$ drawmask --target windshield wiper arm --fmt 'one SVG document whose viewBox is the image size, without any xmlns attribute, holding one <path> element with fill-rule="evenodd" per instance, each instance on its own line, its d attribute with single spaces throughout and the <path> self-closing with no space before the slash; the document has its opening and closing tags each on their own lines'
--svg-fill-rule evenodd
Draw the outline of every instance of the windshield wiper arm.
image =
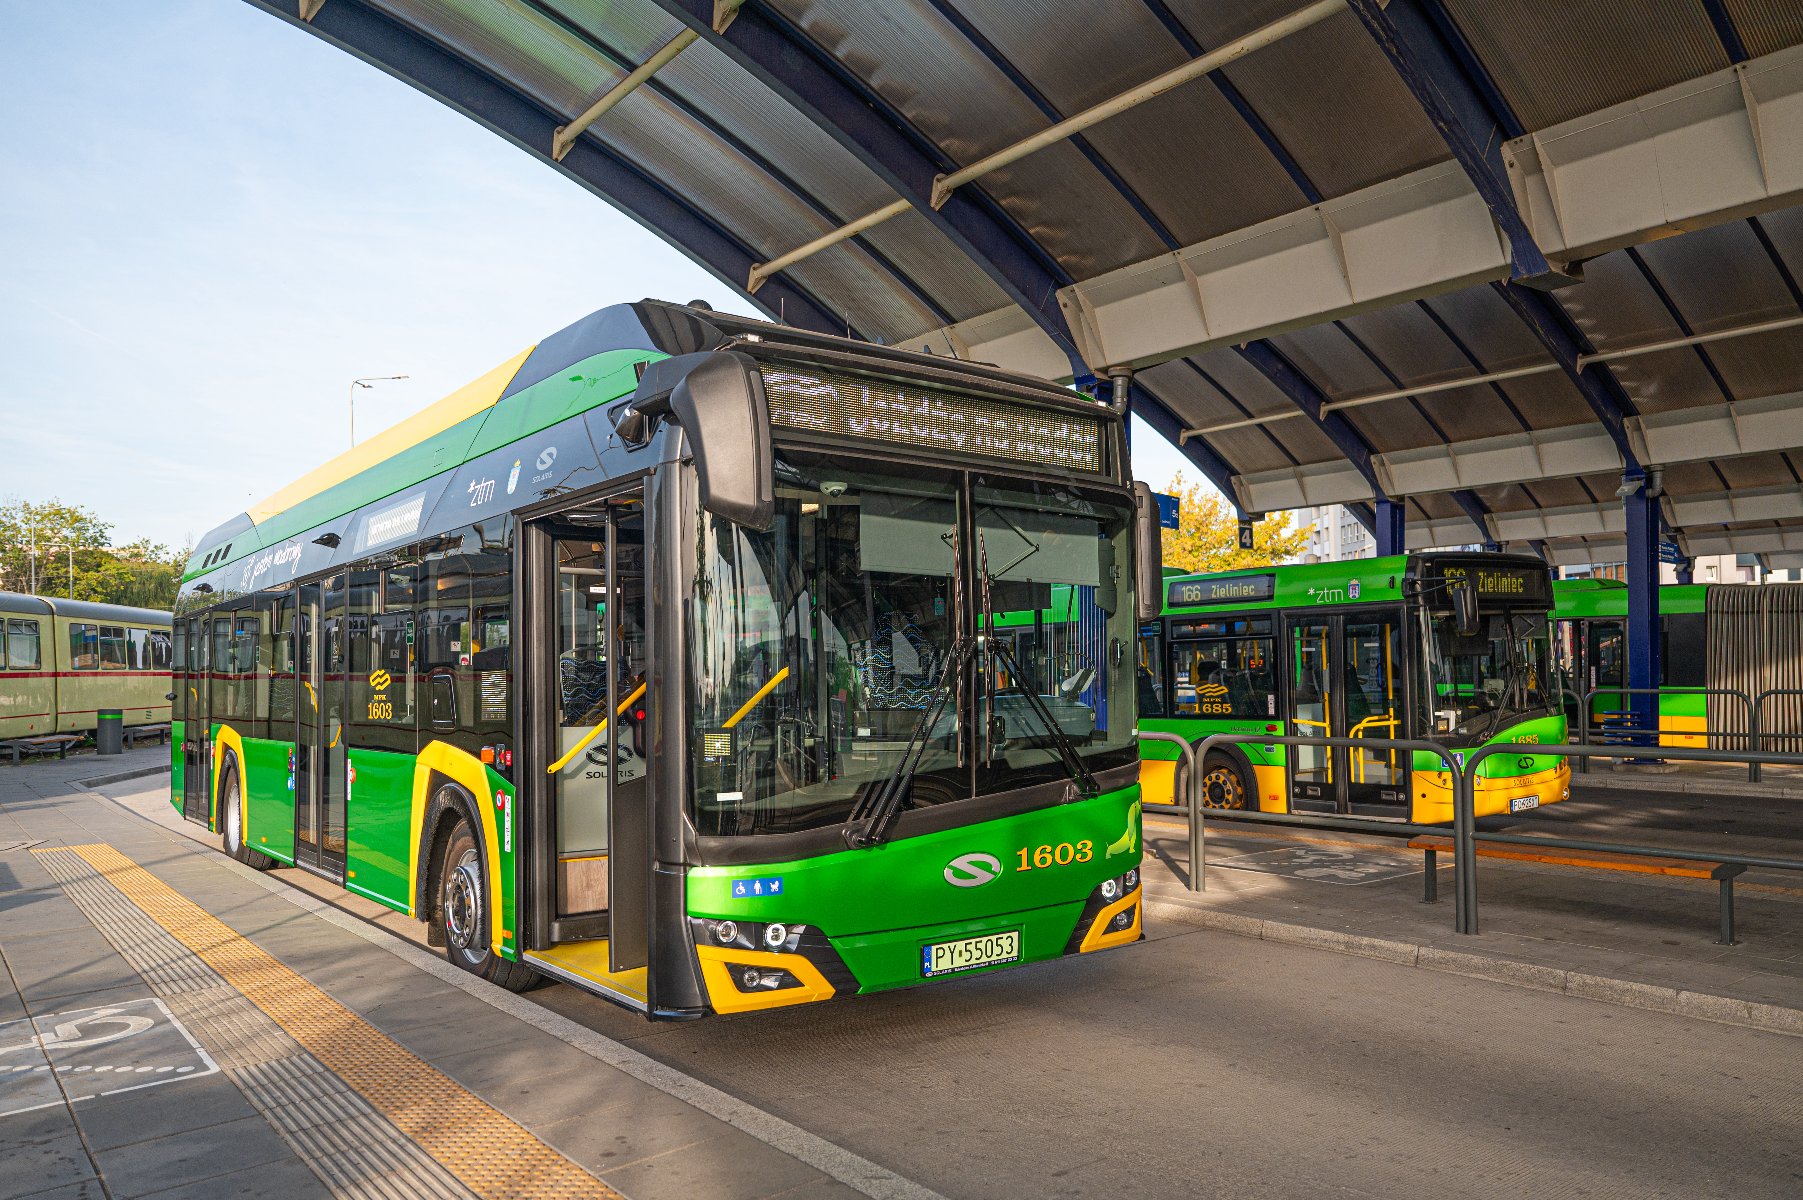
<svg viewBox="0 0 1803 1200">
<path fill-rule="evenodd" d="M 950 698 L 961 689 L 960 685 L 975 647 L 970 638 L 960 638 L 949 657 L 932 697 L 909 737 L 900 759 L 889 775 L 863 794 L 853 808 L 841 830 L 844 840 L 853 849 L 871 848 L 882 841 L 910 795 L 914 774 Z"/>
<path fill-rule="evenodd" d="M 990 650 L 991 654 L 999 658 L 1008 669 L 1011 678 L 1024 681 L 1019 690 L 1028 707 L 1043 725 L 1056 750 L 1067 773 L 1076 784 L 1080 794 L 1085 800 L 1100 794 L 1100 786 L 1088 769 L 1067 732 L 1058 724 L 1031 681 L 1021 670 L 1010 648 L 1003 644 Z"/>
</svg>

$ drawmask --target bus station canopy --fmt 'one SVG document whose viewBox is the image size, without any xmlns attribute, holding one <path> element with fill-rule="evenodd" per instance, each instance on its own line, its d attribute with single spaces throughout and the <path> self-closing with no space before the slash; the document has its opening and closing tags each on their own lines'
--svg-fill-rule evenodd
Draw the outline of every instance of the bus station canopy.
<svg viewBox="0 0 1803 1200">
<path fill-rule="evenodd" d="M 1564 0 L 1556 5 L 1460 0 L 746 0 L 249 0 L 441 99 L 617 206 L 784 322 L 1085 383 L 1131 370 L 1131 405 L 1247 512 L 1345 502 L 1368 520 L 1372 503 L 1405 504 L 1409 547 L 1487 541 L 1540 550 L 1556 563 L 1622 558 L 1625 490 L 1658 490 L 1667 538 L 1686 554 L 1757 553 L 1772 567 L 1803 563 L 1803 7 L 1780 0 Z M 544 231 L 546 254 L 582 230 Z"/>
</svg>

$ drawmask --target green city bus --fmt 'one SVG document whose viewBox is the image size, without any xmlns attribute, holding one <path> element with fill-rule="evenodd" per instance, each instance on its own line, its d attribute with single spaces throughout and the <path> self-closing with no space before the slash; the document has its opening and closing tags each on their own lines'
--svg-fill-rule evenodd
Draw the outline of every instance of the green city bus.
<svg viewBox="0 0 1803 1200">
<path fill-rule="evenodd" d="M 1565 740 L 1566 726 L 1548 633 L 1551 574 L 1538 558 L 1481 553 L 1449 552 L 1166 577 L 1163 616 L 1142 628 L 1138 689 L 1142 728 L 1197 740 L 1211 733 L 1433 740 L 1456 752 L 1494 742 L 1555 744 Z M 1217 749 L 1202 762 L 1193 788 L 1174 745 L 1149 741 L 1142 749 L 1142 793 L 1146 804 L 1182 803 L 1191 794 L 1208 808 L 1352 814 L 1439 823 L 1452 820 L 1452 780 L 1442 761 L 1432 753 L 1262 744 L 1255 741 Z M 1476 811 L 1481 815 L 1521 811 L 1568 798 L 1569 767 L 1560 756 L 1490 756 L 1480 767 Z"/>
<path fill-rule="evenodd" d="M 550 975 L 658 1019 L 750 1011 L 896 987 L 1125 944 L 1140 939 L 1138 773 L 1132 639 L 1158 603 L 1157 515 L 1149 490 L 1129 482 L 1122 414 L 1069 390 L 990 369 L 650 300 L 594 313 L 207 534 L 188 565 L 177 611 L 174 804 L 250 865 L 291 864 L 420 920 L 454 964 L 513 989 Z M 1000 636 L 999 616 L 1053 607 L 1073 617 L 1056 645 Z"/>
<path fill-rule="evenodd" d="M 1659 590 L 1661 687 L 1672 689 L 1656 697 L 1661 746 L 1747 749 L 1749 704 L 1758 701 L 1762 750 L 1803 752 L 1803 583 L 1736 584 L 1664 584 Z M 1627 686 L 1627 584 L 1612 579 L 1586 578 L 1553 583 L 1557 652 L 1576 693 L 1568 699 L 1569 716 L 1576 722 L 1578 699 L 1588 690 L 1592 734 L 1627 723 L 1631 697 L 1607 689 Z"/>
</svg>

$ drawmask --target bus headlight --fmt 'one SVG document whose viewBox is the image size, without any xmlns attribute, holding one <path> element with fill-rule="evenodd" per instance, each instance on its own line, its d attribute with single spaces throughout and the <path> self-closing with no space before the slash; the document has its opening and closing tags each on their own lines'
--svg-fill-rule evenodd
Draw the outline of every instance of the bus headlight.
<svg viewBox="0 0 1803 1200">
<path fill-rule="evenodd" d="M 725 948 L 786 953 L 796 952 L 802 936 L 810 927 L 800 924 L 747 922 L 730 919 L 713 920 L 702 918 L 691 918 L 696 945 L 715 945 Z"/>
<path fill-rule="evenodd" d="M 1104 900 L 1113 901 L 1120 893 L 1120 881 L 1112 878 L 1104 881 L 1100 886 L 1100 891 Z"/>
<path fill-rule="evenodd" d="M 775 951 L 782 949 L 789 936 L 788 928 L 781 923 L 773 923 L 765 926 L 761 940 L 768 949 Z"/>
<path fill-rule="evenodd" d="M 716 939 L 721 945 L 732 945 L 738 938 L 738 929 L 735 922 L 729 920 L 718 922 L 714 927 L 713 932 Z"/>
</svg>

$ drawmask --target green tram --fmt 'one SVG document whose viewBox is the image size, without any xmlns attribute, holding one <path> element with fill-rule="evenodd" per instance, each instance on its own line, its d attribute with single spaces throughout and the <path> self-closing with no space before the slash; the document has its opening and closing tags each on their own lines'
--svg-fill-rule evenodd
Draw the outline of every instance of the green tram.
<svg viewBox="0 0 1803 1200">
<path fill-rule="evenodd" d="M 1567 732 L 1549 638 L 1550 572 L 1538 558 L 1482 553 L 1432 553 L 1166 578 L 1163 616 L 1142 628 L 1138 690 L 1142 729 L 1174 732 L 1192 741 L 1211 733 L 1432 740 L 1456 751 L 1494 742 L 1560 743 Z M 1354 814 L 1436 823 L 1452 821 L 1451 777 L 1437 755 L 1370 748 L 1286 747 L 1253 743 L 1220 748 L 1201 763 L 1195 791 L 1206 808 Z M 1569 767 L 1561 757 L 1524 753 L 1518 757 L 1491 756 L 1480 767 L 1476 811 L 1481 815 L 1519 811 L 1568 798 Z M 1143 746 L 1142 793 L 1147 804 L 1178 803 L 1192 791 L 1175 746 L 1150 741 Z"/>
<path fill-rule="evenodd" d="M 0 591 L 0 741 L 57 734 L 93 734 L 100 709 L 120 709 L 126 726 L 161 724 L 170 720 L 171 613 L 149 609 Z"/>
<path fill-rule="evenodd" d="M 999 371 L 647 300 L 596 312 L 209 533 L 188 566 L 176 618 L 179 735 L 171 798 L 185 816 L 219 831 L 228 853 L 253 865 L 293 864 L 418 919 L 456 965 L 517 990 L 548 974 L 660 1019 L 798 1004 L 1122 945 L 1140 939 L 1138 770 L 1132 639 L 1158 603 L 1156 510 L 1144 485 L 1129 484 L 1121 414 L 1069 391 Z M 996 635 L 997 614 L 1051 608 L 1054 594 L 1075 619 L 1057 650 Z"/>
<path fill-rule="evenodd" d="M 1803 583 L 1715 584 L 1664 584 L 1659 590 L 1661 687 L 1674 689 L 1656 697 L 1661 746 L 1742 749 L 1748 747 L 1748 706 L 1734 695 L 1709 695 L 1707 689 L 1731 689 L 1745 694 L 1751 703 L 1768 691 L 1777 693 L 1760 702 L 1761 749 L 1786 752 L 1803 752 Z M 1554 582 L 1553 589 L 1558 654 L 1578 694 L 1567 698 L 1573 722 L 1580 694 L 1592 690 L 1590 726 L 1596 732 L 1624 722 L 1631 697 L 1607 689 L 1626 686 L 1628 586 L 1612 579 L 1581 579 Z"/>
</svg>

